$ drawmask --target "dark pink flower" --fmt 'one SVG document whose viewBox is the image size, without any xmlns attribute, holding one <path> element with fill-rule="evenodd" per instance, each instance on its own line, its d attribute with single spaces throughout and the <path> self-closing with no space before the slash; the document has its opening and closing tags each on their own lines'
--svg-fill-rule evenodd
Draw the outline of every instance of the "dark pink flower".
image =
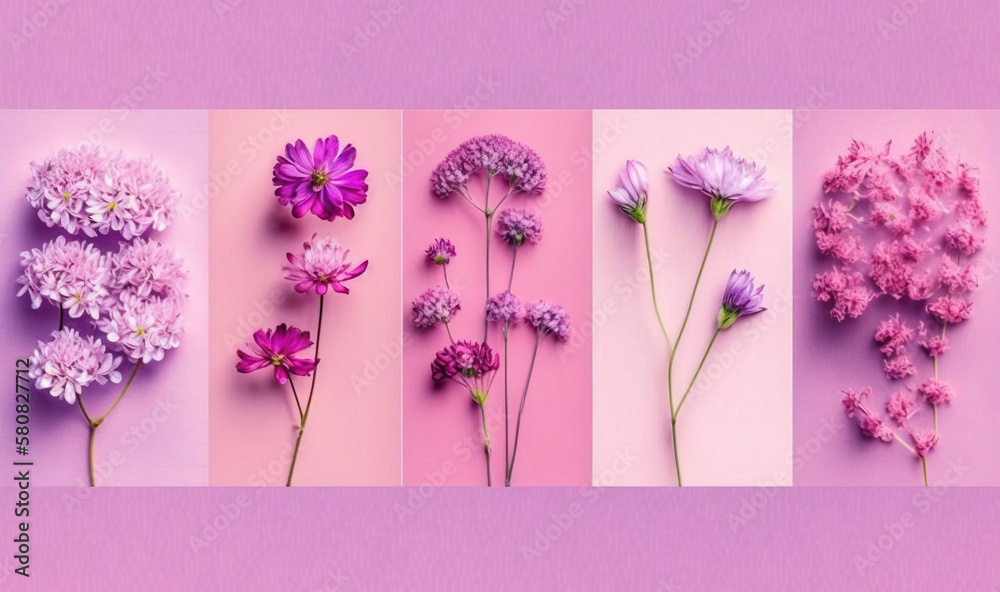
<svg viewBox="0 0 1000 592">
<path fill-rule="evenodd" d="M 887 378 L 895 380 L 901 379 L 916 374 L 916 369 L 911 359 L 908 355 L 904 354 L 883 361 L 884 369 Z"/>
<path fill-rule="evenodd" d="M 848 317 L 857 318 L 862 315 L 876 295 L 867 286 L 863 276 L 858 272 L 852 271 L 848 268 L 835 269 L 816 275 L 813 283 L 814 297 L 821 302 L 827 302 L 832 300 L 834 304 L 830 312 L 830 316 L 839 322 Z"/>
<path fill-rule="evenodd" d="M 877 414 L 869 414 L 860 420 L 860 427 L 863 435 L 886 442 L 893 441 L 894 433 Z"/>
<path fill-rule="evenodd" d="M 984 246 L 985 239 L 975 236 L 972 230 L 968 224 L 962 222 L 958 222 L 948 227 L 945 233 L 945 244 L 950 248 L 964 255 L 971 255 L 976 253 Z"/>
<path fill-rule="evenodd" d="M 951 403 L 954 397 L 954 392 L 951 386 L 947 383 L 930 377 L 919 385 L 918 390 L 928 403 L 934 405 L 946 403 Z"/>
<path fill-rule="evenodd" d="M 500 364 L 500 357 L 486 344 L 463 340 L 449 345 L 439 351 L 431 365 L 432 378 L 437 384 L 449 379 L 466 387 L 475 401 L 480 405 L 484 405 L 494 375 Z"/>
<path fill-rule="evenodd" d="M 920 345 L 927 351 L 928 356 L 933 357 L 937 357 L 941 355 L 950 348 L 949 346 L 947 338 L 940 335 L 935 335 L 929 339 L 920 341 Z"/>
<path fill-rule="evenodd" d="M 428 259 L 439 265 L 445 265 L 449 263 L 451 259 L 456 256 L 456 249 L 454 245 L 449 239 L 439 238 L 433 241 L 428 247 L 425 252 Z"/>
<path fill-rule="evenodd" d="M 874 337 L 876 341 L 881 344 L 880 350 L 883 354 L 899 356 L 905 353 L 906 347 L 913 339 L 916 335 L 916 330 L 907 325 L 905 321 L 901 320 L 899 314 L 896 315 L 880 322 L 877 326 Z"/>
<path fill-rule="evenodd" d="M 293 216 L 300 218 L 310 212 L 324 220 L 332 220 L 338 217 L 353 219 L 355 206 L 365 203 L 368 186 L 365 181 L 369 172 L 361 169 L 352 170 L 356 157 L 356 149 L 348 143 L 341 152 L 338 137 L 333 134 L 324 139 L 317 139 L 312 154 L 301 139 L 286 145 L 285 156 L 279 156 L 273 170 L 273 184 L 277 187 L 275 194 L 283 205 L 292 205 Z"/>
<path fill-rule="evenodd" d="M 917 455 L 923 458 L 939 443 L 939 436 L 931 429 L 914 432 L 911 436 L 914 442 L 914 449 Z"/>
<path fill-rule="evenodd" d="M 901 426 L 905 426 L 907 422 L 918 410 L 917 404 L 911 394 L 906 391 L 900 391 L 891 395 L 886 407 L 889 416 Z"/>
<path fill-rule="evenodd" d="M 240 350 L 236 351 L 240 359 L 236 366 L 237 370 L 242 373 L 247 373 L 267 367 L 273 367 L 275 380 L 280 384 L 285 384 L 289 379 L 289 374 L 308 377 L 315 368 L 317 360 L 299 358 L 294 355 L 313 345 L 308 331 L 302 331 L 294 326 L 288 327 L 284 324 L 280 324 L 273 331 L 269 329 L 266 333 L 261 329 L 254 333 L 253 337 L 255 344 L 249 345 L 250 353 Z"/>
<path fill-rule="evenodd" d="M 978 285 L 978 278 L 974 266 L 963 266 L 956 264 L 949 255 L 945 254 L 942 258 L 938 271 L 939 282 L 947 289 L 950 295 L 959 294 L 973 291 Z"/>
<path fill-rule="evenodd" d="M 969 318 L 971 314 L 972 304 L 968 302 L 949 296 L 942 296 L 926 307 L 928 312 L 941 321 L 951 324 L 955 324 L 963 321 Z"/>
</svg>

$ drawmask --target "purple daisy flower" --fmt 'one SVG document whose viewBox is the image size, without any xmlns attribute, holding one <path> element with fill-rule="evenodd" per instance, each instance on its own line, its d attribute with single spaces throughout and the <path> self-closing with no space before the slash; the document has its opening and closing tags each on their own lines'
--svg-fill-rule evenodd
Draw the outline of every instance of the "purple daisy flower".
<svg viewBox="0 0 1000 592">
<path fill-rule="evenodd" d="M 641 224 L 645 222 L 648 190 L 648 173 L 646 167 L 640 162 L 636 160 L 628 160 L 620 174 L 618 188 L 608 192 L 610 196 L 620 209 Z"/>
<path fill-rule="evenodd" d="M 522 245 L 526 240 L 533 244 L 541 241 L 543 230 L 541 216 L 529 210 L 509 208 L 501 212 L 497 218 L 496 234 L 503 240 L 514 247 Z"/>
<path fill-rule="evenodd" d="M 754 288 L 754 277 L 746 270 L 738 271 L 734 270 L 729 277 L 724 293 L 722 306 L 718 316 L 718 329 L 726 329 L 733 325 L 739 317 L 758 313 L 767 309 L 762 306 L 763 299 L 762 292 L 764 285 Z"/>
<path fill-rule="evenodd" d="M 253 338 L 255 343 L 249 347 L 251 354 L 238 349 L 237 353 L 240 359 L 236 366 L 237 370 L 242 373 L 249 373 L 268 366 L 273 366 L 275 380 L 282 385 L 288 382 L 290 374 L 301 376 L 309 376 L 314 369 L 318 360 L 300 358 L 295 355 L 313 345 L 308 331 L 303 331 L 293 326 L 289 327 L 284 323 L 277 326 L 273 331 L 260 329 L 254 333 Z"/>
<path fill-rule="evenodd" d="M 428 258 L 435 263 L 443 265 L 449 263 L 452 257 L 456 256 L 456 249 L 454 245 L 449 239 L 439 238 L 432 242 L 425 252 Z"/>
<path fill-rule="evenodd" d="M 331 289 L 336 293 L 348 294 L 349 290 L 343 283 L 362 275 L 369 265 L 367 260 L 352 268 L 352 264 L 347 258 L 350 251 L 342 248 L 340 244 L 329 235 L 321 237 L 315 233 L 311 240 L 304 243 L 304 251 L 299 254 L 287 253 L 286 257 L 290 264 L 282 267 L 285 272 L 284 278 L 295 283 L 295 290 L 301 293 L 314 289 L 318 295 L 324 295 Z"/>
<path fill-rule="evenodd" d="M 683 186 L 699 190 L 711 198 L 711 208 L 716 220 L 720 220 L 728 211 L 732 205 L 738 202 L 753 202 L 761 200 L 769 196 L 777 185 L 763 178 L 767 167 L 758 167 L 756 163 L 735 156 L 728 145 L 723 151 L 705 148 L 700 154 L 686 157 L 678 156 L 675 164 L 668 169 L 676 182 Z"/>
<path fill-rule="evenodd" d="M 551 333 L 560 341 L 566 342 L 569 338 L 570 332 L 569 314 L 564 307 L 544 300 L 539 300 L 525 307 L 525 320 L 542 335 Z"/>
<path fill-rule="evenodd" d="M 324 220 L 332 220 L 341 216 L 347 219 L 354 218 L 354 206 L 365 203 L 368 186 L 365 182 L 368 172 L 362 169 L 351 170 L 355 163 L 356 149 L 348 143 L 340 152 L 338 136 L 332 135 L 324 139 L 317 139 L 312 154 L 301 139 L 286 145 L 285 156 L 279 156 L 273 171 L 273 184 L 277 187 L 275 194 L 283 205 L 292 205 L 293 216 L 300 218 L 309 212 Z"/>
</svg>

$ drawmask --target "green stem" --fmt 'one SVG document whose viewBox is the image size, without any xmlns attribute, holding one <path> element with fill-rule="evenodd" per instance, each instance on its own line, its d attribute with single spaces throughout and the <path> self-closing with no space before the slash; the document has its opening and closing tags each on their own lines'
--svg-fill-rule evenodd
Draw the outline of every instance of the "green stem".
<svg viewBox="0 0 1000 592">
<path fill-rule="evenodd" d="M 94 488 L 96 484 L 95 480 L 94 457 L 94 447 L 97 425 L 91 423 L 89 427 L 88 461 L 90 486 Z"/>
<path fill-rule="evenodd" d="M 143 362 L 141 359 L 136 362 L 135 366 L 128 380 L 115 401 L 105 414 L 91 422 L 95 427 L 103 422 L 110 414 L 122 399 L 126 392 L 128 391 L 134 380 L 138 371 L 143 366 Z"/>
<path fill-rule="evenodd" d="M 675 467 L 677 479 L 678 487 L 683 487 L 679 455 L 677 445 L 676 418 L 672 417 L 671 420 L 671 433 L 674 452 Z"/>
<path fill-rule="evenodd" d="M 456 343 L 455 342 L 454 338 L 450 329 L 450 325 L 448 321 L 444 321 L 444 324 L 446 328 L 447 333 L 452 344 Z"/>
<path fill-rule="evenodd" d="M 492 229 L 492 213 L 487 208 L 486 219 L 486 276 L 485 280 L 486 286 L 486 293 L 484 302 L 490 298 L 490 252 Z M 489 321 L 484 317 L 484 334 L 483 343 L 486 344 L 488 337 L 488 331 Z M 487 203 L 488 201 L 488 192 L 487 194 Z"/>
<path fill-rule="evenodd" d="M 543 333 L 539 332 L 536 335 L 536 341 L 533 350 L 519 408 L 515 432 L 515 437 L 510 459 L 510 463 L 506 475 L 505 485 L 509 487 L 511 482 L 515 459 L 519 441 L 519 435 L 521 422 L 531 378 L 537 355 L 538 348 Z"/>
<path fill-rule="evenodd" d="M 512 262 L 511 266 L 510 275 L 508 283 L 507 289 L 508 293 L 512 287 L 512 283 L 514 275 L 516 261 L 516 257 L 518 252 L 518 247 L 515 246 L 513 250 Z"/>
<path fill-rule="evenodd" d="M 689 394 L 712 348 L 721 330 L 717 327 L 703 355 L 694 375 L 688 385 L 676 409 L 673 413 L 674 420 L 678 417 L 681 409 Z"/>
<path fill-rule="evenodd" d="M 447 274 L 447 264 L 443 264 L 445 265 L 442 265 L 443 272 L 446 288 L 450 289 L 450 286 Z"/>
<path fill-rule="evenodd" d="M 503 330 L 504 348 L 504 404 L 505 452 L 505 475 L 509 475 L 510 467 L 509 444 L 509 417 L 508 408 L 509 410 L 508 399 L 509 386 L 508 359 L 509 324 L 505 322 Z M 505 479 L 505 485 L 509 487 L 509 482 Z"/>
<path fill-rule="evenodd" d="M 294 381 L 292 379 L 290 375 L 288 381 L 291 388 L 296 405 L 299 413 L 300 425 L 302 424 L 303 416 L 303 410 L 296 390 L 294 385 Z"/>
<path fill-rule="evenodd" d="M 301 416 L 301 421 L 295 447 L 286 482 L 286 487 L 290 487 L 291 485 L 298 454 L 310 411 L 318 373 L 318 367 L 323 314 L 324 306 L 324 296 L 320 294 L 320 300 L 317 325 L 316 338 L 314 354 L 314 366 L 310 389 L 305 409 Z"/>
<path fill-rule="evenodd" d="M 485 416 L 485 406 L 480 404 L 483 432 L 484 430 L 484 447 L 486 462 L 486 469 L 488 486 L 492 486 L 491 463 L 491 444 Z"/>
<path fill-rule="evenodd" d="M 648 233 L 647 222 L 643 222 L 641 225 L 643 229 L 643 233 L 647 260 L 649 272 L 649 279 L 651 290 L 654 309 L 662 332 L 667 343 L 668 355 L 672 350 L 672 345 L 664 322 L 659 308 L 656 294 L 653 265 Z"/>
</svg>

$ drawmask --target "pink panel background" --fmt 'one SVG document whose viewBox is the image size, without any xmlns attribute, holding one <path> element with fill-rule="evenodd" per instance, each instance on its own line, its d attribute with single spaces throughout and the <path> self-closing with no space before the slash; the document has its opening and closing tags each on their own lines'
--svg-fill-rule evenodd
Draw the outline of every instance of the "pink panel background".
<svg viewBox="0 0 1000 592">
<path fill-rule="evenodd" d="M 842 388 L 874 386 L 877 401 L 884 402 L 891 385 L 881 370 L 881 357 L 872 339 L 876 324 L 894 309 L 886 299 L 876 300 L 860 319 L 837 324 L 828 317 L 829 307 L 812 300 L 811 281 L 818 269 L 830 266 L 817 254 L 808 209 L 822 197 L 822 178 L 855 138 L 879 146 L 892 139 L 892 154 L 907 152 L 920 132 L 935 130 L 944 141 L 949 155 L 981 168 L 982 194 L 991 216 L 1000 215 L 998 168 L 1000 116 L 997 112 L 915 111 L 835 111 L 819 113 L 795 134 L 795 172 L 796 322 L 795 401 L 796 483 L 814 485 L 912 485 L 921 483 L 920 462 L 896 444 L 882 446 L 861 436 L 855 421 L 847 419 L 840 402 Z M 997 270 L 1000 265 L 1000 237 L 994 217 L 989 228 L 987 246 L 980 259 L 983 269 L 972 320 L 947 330 L 952 349 L 941 358 L 941 377 L 956 387 L 956 402 L 940 409 L 941 445 L 927 458 L 930 482 L 944 480 L 951 462 L 966 466 L 961 485 L 1000 484 L 1000 466 L 993 452 L 1000 449 L 1000 433 L 995 429 L 1000 413 L 995 403 L 996 381 L 990 364 L 1000 352 L 996 337 L 1000 322 L 992 310 L 1000 295 Z"/>
<path fill-rule="evenodd" d="M 464 301 L 451 326 L 455 338 L 481 340 L 483 328 L 485 222 L 481 214 L 455 196 L 441 201 L 430 191 L 429 176 L 434 167 L 455 145 L 475 135 L 499 132 L 534 148 L 546 164 L 549 179 L 546 192 L 534 198 L 513 194 L 502 207 L 521 207 L 536 211 L 543 217 L 544 236 L 540 244 L 523 246 L 518 255 L 513 290 L 526 303 L 542 298 L 566 306 L 575 332 L 571 341 L 562 345 L 550 337 L 541 343 L 524 414 L 513 484 L 561 485 L 590 483 L 591 456 L 591 345 L 587 325 L 591 308 L 590 273 L 591 218 L 587 200 L 590 193 L 590 113 L 586 111 L 509 111 L 467 112 L 464 118 L 452 112 L 409 112 L 404 113 L 404 221 L 403 256 L 404 314 L 408 338 L 404 361 L 404 484 L 422 484 L 447 463 L 456 465 L 455 474 L 447 476 L 449 485 L 486 483 L 479 412 L 466 391 L 452 383 L 438 390 L 431 381 L 429 365 L 435 354 L 448 341 L 443 326 L 423 333 L 412 328 L 410 302 L 425 289 L 443 282 L 440 269 L 427 263 L 423 252 L 434 237 L 449 237 L 456 245 L 458 255 L 449 266 L 449 279 Z M 535 333 L 524 325 L 511 330 L 510 353 L 511 439 Z M 503 405 L 503 364 L 486 403 L 493 447 L 493 482 L 503 484 L 504 464 Z M 496 237 L 491 248 L 491 292 L 503 291 L 509 277 L 511 249 Z M 502 352 L 502 330 L 491 326 L 489 344 Z"/>
<path fill-rule="evenodd" d="M 208 442 L 207 365 L 208 219 L 202 215 L 186 215 L 207 179 L 207 113 L 200 111 L 8 111 L 0 113 L 0 134 L 5 138 L 0 148 L 0 217 L 7 222 L 0 234 L 7 253 L 3 276 L 6 286 L 2 303 L 7 325 L 1 348 L 6 363 L 30 356 L 40 339 L 46 339 L 58 324 L 58 311 L 48 303 L 33 311 L 27 295 L 17 298 L 16 278 L 22 273 L 18 254 L 60 235 L 61 229 L 47 229 L 24 198 L 24 189 L 31 177 L 30 161 L 41 162 L 60 148 L 92 141 L 133 156 L 153 156 L 182 196 L 176 217 L 164 233 L 148 232 L 144 237 L 153 237 L 174 249 L 188 273 L 184 291 L 190 296 L 183 309 L 185 328 L 181 348 L 167 352 L 163 361 L 143 367 L 121 403 L 96 432 L 95 460 L 99 483 L 109 485 L 206 485 L 208 473 Z M 35 484 L 78 486 L 88 482 L 87 460 L 88 428 L 78 408 L 33 387 L 31 414 L 31 454 L 39 465 L 35 472 Z M 102 414 L 111 404 L 122 386 L 109 384 L 86 389 L 82 397 L 90 413 Z M 121 237 L 109 235 L 91 241 L 105 249 L 117 251 Z M 13 435 L 13 406 L 0 406 L 3 426 Z M 67 324 L 89 332 L 89 323 L 77 319 Z M 122 361 L 123 381 L 134 366 Z"/>
<path fill-rule="evenodd" d="M 650 177 L 648 224 L 654 267 L 658 300 L 672 341 L 676 339 L 711 228 L 708 198 L 673 182 L 666 170 L 678 154 L 689 155 L 707 147 L 731 146 L 736 154 L 767 166 L 767 178 L 778 185 L 773 197 L 756 204 L 737 204 L 720 224 L 681 346 L 674 361 L 675 405 L 694 373 L 714 329 L 726 281 L 733 268 L 748 269 L 765 288 L 765 304 L 770 310 L 741 320 L 720 335 L 678 419 L 678 440 L 685 485 L 791 485 L 791 254 L 790 245 L 792 128 L 781 126 L 792 114 L 787 111 L 595 111 L 594 215 L 595 240 L 594 307 L 607 312 L 595 335 L 594 473 L 597 484 L 624 451 L 634 458 L 634 466 L 613 480 L 618 485 L 677 485 L 670 436 L 665 343 L 653 309 L 641 226 L 622 213 L 606 194 L 615 187 L 622 167 L 629 158 L 645 163 Z"/>
<path fill-rule="evenodd" d="M 213 274 L 211 281 L 211 480 L 213 484 L 284 484 L 298 421 L 292 394 L 264 370 L 246 376 L 235 371 L 236 352 L 258 327 L 272 327 L 284 322 L 309 330 L 314 340 L 319 297 L 297 294 L 281 272 L 288 251 L 297 252 L 314 233 L 330 233 L 342 243 L 355 261 L 370 260 L 367 272 L 349 283 L 351 294 L 326 297 L 320 366 L 313 405 L 297 463 L 294 483 L 300 485 L 364 484 L 391 485 L 400 484 L 400 354 L 390 355 L 400 338 L 400 320 L 390 312 L 398 309 L 400 300 L 400 190 L 386 176 L 399 170 L 400 113 L 396 111 L 218 111 L 211 113 L 211 171 L 221 189 L 211 201 Z M 303 137 L 311 148 L 316 138 L 334 134 L 358 149 L 357 167 L 368 169 L 368 202 L 357 208 L 354 220 L 323 221 L 313 217 L 296 219 L 277 202 L 271 180 L 273 164 L 287 143 Z M 304 406 L 310 381 L 300 378 L 296 382 Z M 226 171 L 236 171 L 225 180 Z"/>
</svg>

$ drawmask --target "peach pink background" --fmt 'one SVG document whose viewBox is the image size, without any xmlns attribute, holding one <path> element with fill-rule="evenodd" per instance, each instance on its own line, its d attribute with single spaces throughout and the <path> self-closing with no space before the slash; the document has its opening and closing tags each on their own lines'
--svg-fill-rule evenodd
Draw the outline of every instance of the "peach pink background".
<svg viewBox="0 0 1000 592">
<path fill-rule="evenodd" d="M 208 478 L 207 327 L 208 218 L 202 214 L 186 215 L 206 181 L 207 113 L 203 111 L 132 111 L 120 109 L 103 111 L 0 111 L 0 180 L 0 217 L 6 222 L 0 236 L 5 252 L 3 306 L 6 327 L 0 348 L 7 363 L 30 356 L 40 339 L 47 339 L 58 323 L 58 311 L 48 303 L 33 311 L 27 295 L 18 298 L 19 252 L 36 247 L 62 233 L 62 228 L 48 229 L 23 197 L 31 176 L 30 161 L 41 162 L 59 149 L 92 141 L 136 157 L 152 155 L 181 195 L 180 213 L 165 231 L 145 233 L 174 249 L 189 274 L 184 286 L 190 297 L 184 307 L 185 327 L 181 348 L 167 352 L 163 361 L 141 368 L 129 392 L 96 433 L 95 457 L 98 485 L 205 485 Z M 33 387 L 31 410 L 31 454 L 36 463 L 33 484 L 83 486 L 88 482 L 87 461 L 88 428 L 78 408 Z M 122 385 L 106 385 L 86 388 L 82 396 L 90 414 L 102 414 L 111 405 Z M 88 239 L 80 234 L 66 238 L 89 240 L 103 249 L 117 251 L 120 234 Z M 13 435 L 12 404 L 0 407 L 3 423 Z M 89 322 L 76 318 L 67 325 L 89 332 Z M 120 368 L 125 381 L 133 366 L 125 360 Z"/>
<path fill-rule="evenodd" d="M 539 244 L 523 246 L 518 255 L 513 290 L 526 303 L 542 298 L 564 305 L 570 313 L 575 337 L 563 345 L 549 337 L 541 343 L 524 414 L 513 485 L 571 485 L 591 483 L 591 345 L 586 325 L 591 305 L 590 212 L 590 111 L 409 111 L 404 114 L 404 228 L 403 235 L 404 304 L 402 308 L 408 338 L 404 361 L 404 484 L 420 484 L 433 480 L 431 475 L 453 465 L 444 482 L 456 485 L 486 485 L 479 412 L 466 390 L 453 383 L 435 389 L 429 374 L 435 352 L 448 342 L 443 326 L 419 333 L 412 327 L 410 302 L 425 289 L 443 282 L 440 268 L 427 263 L 423 252 L 434 237 L 450 237 L 459 253 L 449 266 L 449 280 L 463 298 L 463 307 L 451 324 L 456 339 L 481 340 L 483 328 L 485 222 L 481 214 L 455 196 L 442 200 L 431 193 L 428 175 L 453 147 L 472 136 L 499 132 L 534 148 L 545 162 L 548 173 L 547 191 L 534 198 L 515 194 L 502 206 L 532 209 L 541 214 L 546 233 Z M 510 355 L 511 444 L 521 393 L 534 340 L 534 331 L 524 325 L 511 330 Z M 503 371 L 502 364 L 486 404 L 492 440 L 494 484 L 504 484 Z M 494 237 L 491 254 L 491 292 L 501 292 L 509 276 L 511 248 Z M 491 326 L 489 345 L 502 352 L 502 330 Z M 482 201 L 476 178 L 473 191 Z"/>
<path fill-rule="evenodd" d="M 732 147 L 735 153 L 767 166 L 767 177 L 778 184 L 774 196 L 756 204 L 737 204 L 720 224 L 685 335 L 675 360 L 674 387 L 681 395 L 695 370 L 714 329 L 726 281 L 733 268 L 748 268 L 765 287 L 765 305 L 772 310 L 742 319 L 720 336 L 678 419 L 678 438 L 685 485 L 790 485 L 791 407 L 791 128 L 783 128 L 789 111 L 595 111 L 594 214 L 594 309 L 606 311 L 594 338 L 594 482 L 622 485 L 675 485 L 666 385 L 666 346 L 652 306 L 641 226 L 619 211 L 608 196 L 627 158 L 644 162 L 650 177 L 648 215 L 651 249 L 664 254 L 654 271 L 659 302 L 671 339 L 676 339 L 713 221 L 706 196 L 673 183 L 666 170 L 679 153 L 688 155 L 707 147 Z M 627 455 L 633 464 L 623 471 L 615 459 Z M 742 346 L 742 354 L 734 355 L 732 348 Z"/>
<path fill-rule="evenodd" d="M 295 485 L 399 485 L 400 479 L 400 358 L 398 345 L 401 328 L 397 311 L 400 305 L 400 190 L 387 177 L 399 170 L 400 112 L 394 111 L 213 111 L 210 117 L 212 179 L 220 188 L 210 202 L 212 226 L 211 331 L 211 480 L 213 484 L 284 484 L 298 421 L 295 405 L 287 386 L 281 387 L 266 370 L 242 375 L 235 371 L 236 352 L 257 328 L 289 323 L 315 334 L 318 299 L 315 293 L 297 294 L 281 272 L 288 251 L 301 251 L 303 242 L 316 233 L 330 233 L 351 251 L 352 260 L 370 260 L 367 272 L 349 283 L 350 295 L 330 295 L 326 298 L 320 369 L 312 409 L 296 467 Z M 368 169 L 368 202 L 357 208 L 354 220 L 323 221 L 311 216 L 299 220 L 277 202 L 271 180 L 273 163 L 287 143 L 302 137 L 311 148 L 316 138 L 334 134 L 358 149 L 357 167 Z M 305 406 L 308 378 L 295 381 Z"/>
<path fill-rule="evenodd" d="M 929 482 L 933 485 L 954 476 L 951 467 L 962 466 L 960 485 L 1000 485 L 1000 467 L 995 453 L 1000 447 L 1000 409 L 996 401 L 995 362 L 1000 352 L 997 336 L 1000 323 L 995 311 L 1000 292 L 996 269 L 1000 268 L 1000 234 L 996 220 L 1000 210 L 997 156 L 1000 152 L 1000 114 L 994 111 L 831 111 L 818 113 L 795 134 L 795 278 L 798 300 L 795 315 L 795 483 L 805 485 L 921 485 L 921 467 L 917 459 L 897 445 L 873 441 L 861 435 L 856 420 L 847 418 L 841 404 L 841 388 L 873 386 L 875 401 L 884 406 L 890 385 L 881 368 L 881 357 L 872 338 L 877 322 L 899 308 L 888 297 L 875 300 L 861 318 L 838 323 L 829 318 L 829 306 L 813 300 L 811 282 L 817 271 L 831 264 L 817 252 L 808 210 L 822 198 L 822 179 L 854 138 L 879 147 L 892 139 L 892 155 L 908 152 L 917 136 L 924 131 L 935 131 L 952 159 L 959 158 L 980 169 L 982 196 L 991 217 L 985 249 L 979 256 L 980 280 L 971 319 L 946 331 L 952 348 L 940 358 L 941 379 L 950 382 L 956 391 L 955 401 L 939 410 L 941 443 L 927 458 Z M 926 408 L 913 421 L 919 428 L 930 426 Z M 920 375 L 928 371 L 926 356 L 914 356 Z"/>
</svg>

